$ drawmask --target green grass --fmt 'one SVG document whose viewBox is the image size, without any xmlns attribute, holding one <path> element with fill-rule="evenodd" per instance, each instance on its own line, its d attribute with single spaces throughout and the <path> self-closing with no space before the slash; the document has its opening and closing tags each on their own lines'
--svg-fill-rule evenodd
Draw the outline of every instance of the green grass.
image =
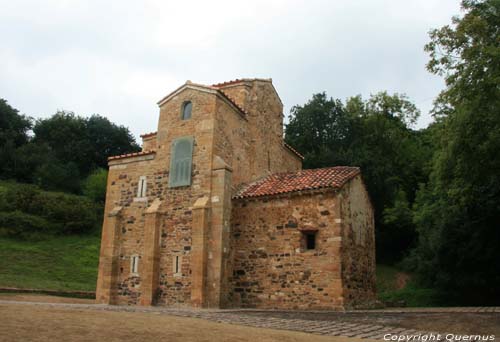
<svg viewBox="0 0 500 342">
<path fill-rule="evenodd" d="M 99 253 L 100 237 L 96 236 L 73 236 L 55 237 L 51 236 L 39 241 L 23 241 L 6 238 L 0 238 L 0 287 L 11 287 L 58 290 L 75 290 L 94 291 L 96 285 Z"/>
<path fill-rule="evenodd" d="M 439 306 L 439 294 L 436 290 L 420 287 L 410 274 L 410 279 L 404 288 L 398 289 L 396 281 L 398 272 L 399 274 L 400 272 L 396 267 L 378 264 L 377 267 L 377 288 L 379 300 L 383 302 L 395 302 L 404 301 L 408 307 L 424 307 Z"/>
</svg>

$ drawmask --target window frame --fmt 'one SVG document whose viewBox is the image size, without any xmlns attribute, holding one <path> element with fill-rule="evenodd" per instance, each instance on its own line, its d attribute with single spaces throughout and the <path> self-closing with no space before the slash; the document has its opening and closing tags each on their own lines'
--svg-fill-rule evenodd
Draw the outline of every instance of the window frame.
<svg viewBox="0 0 500 342">
<path fill-rule="evenodd" d="M 139 262 L 140 258 L 139 255 L 135 254 L 131 256 L 130 265 L 130 273 L 133 275 L 138 276 L 139 274 Z"/>
<path fill-rule="evenodd" d="M 184 137 L 177 138 L 172 141 L 170 158 L 169 179 L 169 188 L 174 188 L 186 186 L 191 186 L 192 182 L 192 168 L 193 164 L 194 144 L 194 136 L 186 136 Z M 190 156 L 188 168 L 187 172 L 188 178 L 177 180 L 174 176 L 175 167 L 179 161 L 177 157 L 176 146 L 182 142 L 189 142 L 190 146 Z"/>
<path fill-rule="evenodd" d="M 188 120 L 192 118 L 192 113 L 193 105 L 192 101 L 188 100 L 184 101 L 181 107 L 181 111 L 180 116 L 181 120 Z M 190 104 L 189 117 L 185 117 L 184 113 L 185 115 L 186 107 Z"/>
<path fill-rule="evenodd" d="M 145 176 L 141 176 L 139 177 L 137 193 L 137 198 L 145 198 L 147 193 L 147 177 Z"/>
<path fill-rule="evenodd" d="M 173 255 L 173 267 L 172 271 L 174 276 L 177 277 L 183 276 L 182 275 L 182 255 L 176 254 L 177 255 Z"/>
<path fill-rule="evenodd" d="M 309 251 L 314 251 L 318 249 L 318 230 L 301 230 L 301 249 L 306 252 Z M 309 248 L 310 246 L 310 238 L 313 237 L 313 248 Z"/>
</svg>

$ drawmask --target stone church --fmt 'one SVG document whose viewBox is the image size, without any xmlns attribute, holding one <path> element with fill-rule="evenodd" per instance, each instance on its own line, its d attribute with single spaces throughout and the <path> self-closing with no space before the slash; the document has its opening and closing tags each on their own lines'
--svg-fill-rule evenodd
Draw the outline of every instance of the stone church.
<svg viewBox="0 0 500 342">
<path fill-rule="evenodd" d="M 358 167 L 343 166 L 302 170 L 303 156 L 283 141 L 283 104 L 270 79 L 240 79 L 213 85 L 196 84 L 188 81 L 158 102 L 160 112 L 157 132 L 142 135 L 143 145 L 141 152 L 110 157 L 97 289 L 97 302 L 106 304 L 153 305 L 217 308 L 343 309 L 372 301 L 375 297 L 375 255 L 373 210 Z"/>
</svg>

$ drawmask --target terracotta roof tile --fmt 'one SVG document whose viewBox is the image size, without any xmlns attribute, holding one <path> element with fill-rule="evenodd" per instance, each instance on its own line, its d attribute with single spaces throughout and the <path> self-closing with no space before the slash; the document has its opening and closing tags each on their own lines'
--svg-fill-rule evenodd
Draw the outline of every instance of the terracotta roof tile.
<svg viewBox="0 0 500 342">
<path fill-rule="evenodd" d="M 337 166 L 335 167 L 303 170 L 295 172 L 272 174 L 263 179 L 252 183 L 242 188 L 233 198 L 246 198 L 268 196 L 307 190 L 311 190 L 325 188 L 334 188 L 339 189 L 348 181 L 359 174 L 361 170 L 357 167 Z"/>
<path fill-rule="evenodd" d="M 139 136 L 144 139 L 145 138 L 152 137 L 150 136 L 154 136 L 158 133 L 156 132 L 149 132 L 151 133 L 146 133 Z"/>
<path fill-rule="evenodd" d="M 221 83 L 213 84 L 211 86 L 216 88 L 221 87 L 227 86 L 239 83 L 246 81 L 245 79 L 236 79 L 234 80 L 226 81 Z"/>
<path fill-rule="evenodd" d="M 116 160 L 121 159 L 139 156 L 154 154 L 157 152 L 155 151 L 140 151 L 142 152 L 137 152 L 113 156 L 108 157 L 108 161 Z"/>
</svg>

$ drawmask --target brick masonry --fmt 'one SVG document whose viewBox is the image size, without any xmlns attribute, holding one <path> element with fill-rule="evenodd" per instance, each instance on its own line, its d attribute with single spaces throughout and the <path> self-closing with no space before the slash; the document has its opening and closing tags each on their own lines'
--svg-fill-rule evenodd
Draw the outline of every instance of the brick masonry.
<svg viewBox="0 0 500 342">
<path fill-rule="evenodd" d="M 271 196 L 248 199 L 234 199 L 234 195 L 242 186 L 274 173 L 300 171 L 302 158 L 283 143 L 283 105 L 270 80 L 246 79 L 215 86 L 206 86 L 188 82 L 160 101 L 160 114 L 157 132 L 143 135 L 143 153 L 110 158 L 108 181 L 96 298 L 100 304 L 163 305 L 174 307 L 214 307 L 297 308 L 339 309 L 373 300 L 375 291 L 374 266 L 373 215 L 370 203 L 360 176 L 353 177 L 342 189 L 334 187 L 290 193 L 286 196 Z M 192 137 L 194 142 L 192 161 L 191 185 L 173 188 L 168 186 L 172 142 L 179 137 Z M 313 250 L 305 250 L 304 241 L 307 232 L 316 234 L 317 247 Z M 192 118 L 181 120 L 181 109 L 186 101 L 192 102 Z M 139 198 L 138 189 L 140 177 L 146 177 L 146 195 Z M 138 271 L 133 273 L 131 265 L 134 258 L 138 258 Z"/>
</svg>

